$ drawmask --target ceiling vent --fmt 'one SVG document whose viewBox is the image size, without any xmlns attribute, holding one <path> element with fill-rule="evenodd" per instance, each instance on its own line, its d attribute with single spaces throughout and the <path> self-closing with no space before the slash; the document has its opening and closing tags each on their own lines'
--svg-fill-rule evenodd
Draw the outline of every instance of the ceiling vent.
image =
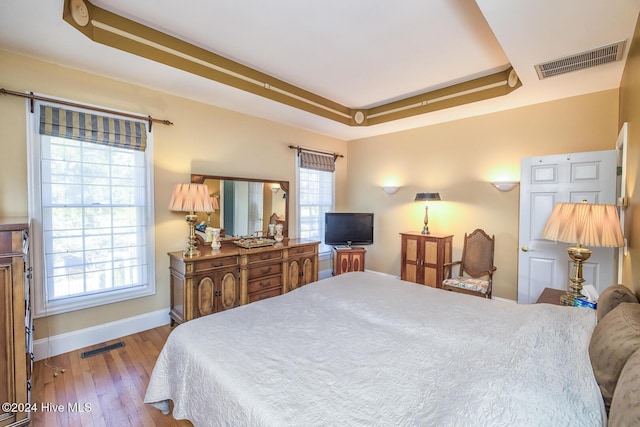
<svg viewBox="0 0 640 427">
<path fill-rule="evenodd" d="M 542 79 L 566 73 L 617 61 L 622 59 L 626 40 L 625 40 L 574 54 L 547 62 L 535 65 L 535 68 L 539 78 Z"/>
</svg>

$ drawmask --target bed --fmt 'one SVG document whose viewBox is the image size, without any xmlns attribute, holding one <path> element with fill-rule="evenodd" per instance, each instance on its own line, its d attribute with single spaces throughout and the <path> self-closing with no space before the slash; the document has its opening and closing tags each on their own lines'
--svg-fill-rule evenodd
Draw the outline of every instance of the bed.
<svg viewBox="0 0 640 427">
<path fill-rule="evenodd" d="M 461 425 L 514 426 L 606 426 L 607 418 L 603 398 L 589 359 L 589 342 L 596 323 L 596 310 L 539 304 L 523 305 L 443 291 L 370 272 L 355 272 L 324 279 L 283 295 L 191 321 L 174 328 L 155 364 L 144 401 L 169 414 L 171 400 L 175 419 L 190 419 L 195 426 L 430 426 Z"/>
</svg>

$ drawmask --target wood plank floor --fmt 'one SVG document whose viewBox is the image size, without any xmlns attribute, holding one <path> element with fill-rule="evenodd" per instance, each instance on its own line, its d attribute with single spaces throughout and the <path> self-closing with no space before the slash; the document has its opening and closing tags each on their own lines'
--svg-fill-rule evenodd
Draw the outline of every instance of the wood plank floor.
<svg viewBox="0 0 640 427">
<path fill-rule="evenodd" d="M 143 403 L 147 385 L 156 360 L 171 330 L 168 325 L 115 340 L 60 355 L 49 359 L 46 365 L 44 360 L 34 363 L 32 395 L 32 402 L 37 404 L 38 411 L 32 414 L 31 426 L 37 427 L 136 426 L 161 426 L 184 427 L 193 425 L 187 421 L 177 421 L 170 415 L 165 416 L 157 409 Z M 123 340 L 126 346 L 82 359 L 80 353 L 115 343 Z M 51 367 L 57 367 L 66 371 L 54 376 L 55 368 Z M 54 405 L 62 405 L 63 410 L 57 412 L 53 410 Z M 42 405 L 49 405 L 49 411 L 40 411 Z M 83 408 L 91 409 L 84 412 L 79 411 Z M 69 410 L 74 408 L 77 404 L 78 411 Z"/>
</svg>

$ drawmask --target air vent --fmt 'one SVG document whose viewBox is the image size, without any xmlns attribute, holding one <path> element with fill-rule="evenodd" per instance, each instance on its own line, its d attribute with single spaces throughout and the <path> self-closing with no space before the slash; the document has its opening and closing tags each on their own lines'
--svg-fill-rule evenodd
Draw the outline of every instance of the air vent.
<svg viewBox="0 0 640 427">
<path fill-rule="evenodd" d="M 623 56 L 626 39 L 615 43 L 574 54 L 548 62 L 534 65 L 539 78 L 542 79 L 566 73 L 621 60 Z"/>
<path fill-rule="evenodd" d="M 114 344 L 109 345 L 105 346 L 92 350 L 81 353 L 81 358 L 86 358 L 90 357 L 110 351 L 114 349 L 124 347 L 125 343 L 121 341 Z"/>
</svg>

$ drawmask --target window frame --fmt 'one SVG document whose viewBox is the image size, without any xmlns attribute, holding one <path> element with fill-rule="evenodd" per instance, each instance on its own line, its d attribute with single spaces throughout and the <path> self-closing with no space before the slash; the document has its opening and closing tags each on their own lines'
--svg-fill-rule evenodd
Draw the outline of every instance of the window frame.
<svg viewBox="0 0 640 427">
<path fill-rule="evenodd" d="M 34 298 L 34 318 L 43 317 L 75 311 L 152 295 L 156 294 L 155 263 L 154 174 L 153 151 L 153 134 L 147 130 L 147 144 L 144 154 L 145 204 L 146 224 L 144 231 L 146 242 L 146 283 L 139 286 L 77 296 L 49 301 L 45 265 L 42 200 L 41 147 L 41 136 L 39 131 L 40 105 L 59 107 L 55 102 L 35 101 L 32 114 L 30 101 L 26 101 L 27 125 L 27 156 L 28 192 L 30 228 L 30 251 L 32 270 L 31 288 Z M 96 115 L 96 111 L 74 107 L 63 106 L 68 110 L 78 111 Z M 140 122 L 143 121 L 106 113 L 100 111 L 100 115 Z"/>
<path fill-rule="evenodd" d="M 296 195 L 297 199 L 296 208 L 296 217 L 298 234 L 300 234 L 302 220 L 301 222 L 301 199 L 301 173 L 300 169 L 304 169 L 300 165 L 300 160 L 299 156 L 295 156 L 296 186 Z M 324 235 L 320 235 L 318 239 L 320 242 L 319 249 L 319 259 L 323 260 L 331 258 L 332 247 L 328 245 L 324 244 Z M 331 206 L 330 211 L 335 211 L 335 181 L 336 183 L 335 172 L 321 171 L 316 171 L 318 172 L 331 174 L 331 188 L 332 192 L 331 197 Z M 321 229 L 324 230 L 324 218 L 320 218 L 321 225 Z"/>
</svg>

